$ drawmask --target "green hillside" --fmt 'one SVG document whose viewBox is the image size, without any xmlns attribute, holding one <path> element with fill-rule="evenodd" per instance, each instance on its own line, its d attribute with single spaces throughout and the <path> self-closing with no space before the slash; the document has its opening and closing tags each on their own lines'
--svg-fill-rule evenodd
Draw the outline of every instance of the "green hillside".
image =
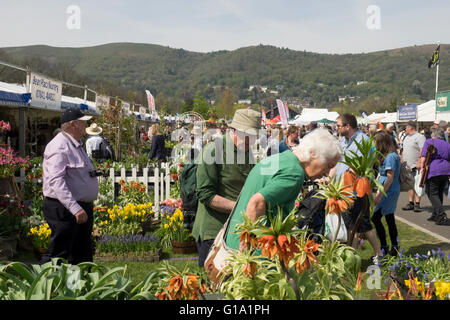
<svg viewBox="0 0 450 320">
<path fill-rule="evenodd" d="M 344 108 L 354 109 L 363 107 L 370 110 L 393 108 L 402 102 L 425 101 L 434 98 L 435 68 L 428 69 L 427 63 L 436 45 L 415 46 L 391 50 L 360 54 L 320 54 L 262 45 L 242 48 L 232 51 L 200 53 L 149 44 L 114 43 L 98 46 L 79 48 L 59 48 L 40 45 L 0 49 L 0 59 L 11 59 L 19 64 L 39 67 L 41 72 L 51 72 L 56 75 L 86 83 L 110 94 L 120 94 L 125 98 L 133 98 L 145 102 L 144 90 L 149 89 L 163 101 L 174 99 L 181 101 L 200 96 L 217 101 L 220 97 L 216 86 L 223 86 L 231 89 L 235 99 L 249 99 L 256 103 L 267 107 L 271 97 L 298 97 L 318 107 L 344 107 L 338 101 L 341 96 L 357 97 L 352 104 L 348 98 Z M 450 89 L 450 45 L 441 45 L 440 90 Z M 258 84 L 278 91 L 278 95 L 247 90 L 249 85 Z M 0 72 L 0 81 L 6 81 L 4 74 Z M 359 85 L 360 80 L 368 82 Z"/>
</svg>

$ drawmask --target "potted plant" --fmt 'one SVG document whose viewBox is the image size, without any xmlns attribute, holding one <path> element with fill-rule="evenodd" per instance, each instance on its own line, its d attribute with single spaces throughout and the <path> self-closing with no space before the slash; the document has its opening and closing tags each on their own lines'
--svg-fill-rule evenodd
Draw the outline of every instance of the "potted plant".
<svg viewBox="0 0 450 320">
<path fill-rule="evenodd" d="M 197 250 L 195 241 L 191 234 L 191 230 L 187 229 L 184 225 L 184 218 L 183 213 L 178 207 L 174 210 L 169 210 L 170 206 L 165 213 L 163 210 L 161 213 L 161 224 L 160 228 L 157 232 L 161 238 L 161 242 L 163 246 L 167 248 L 171 245 L 174 253 L 186 254 L 191 253 L 195 253 Z"/>
<path fill-rule="evenodd" d="M 0 254 L 3 259 L 8 259 L 16 253 L 17 244 L 24 224 L 23 221 L 24 217 L 28 216 L 29 212 L 19 199 L 11 197 L 4 197 L 0 197 Z"/>
<path fill-rule="evenodd" d="M 12 148 L 9 147 L 5 148 L 0 148 L 0 196 L 6 195 L 23 199 L 19 189 L 14 175 L 16 171 L 22 168 L 26 168 L 30 166 L 30 163 L 28 157 L 24 158 L 18 157 Z"/>
<path fill-rule="evenodd" d="M 49 244 L 51 232 L 49 225 L 46 222 L 35 227 L 30 228 L 28 235 L 32 237 L 32 241 L 36 257 L 40 260 L 41 256 L 47 252 L 47 249 Z"/>
</svg>

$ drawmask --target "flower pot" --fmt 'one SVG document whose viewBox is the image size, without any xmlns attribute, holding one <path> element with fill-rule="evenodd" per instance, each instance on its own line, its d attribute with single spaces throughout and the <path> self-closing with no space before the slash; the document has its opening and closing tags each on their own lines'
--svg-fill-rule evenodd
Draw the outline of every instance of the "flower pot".
<svg viewBox="0 0 450 320">
<path fill-rule="evenodd" d="M 43 255 L 47 253 L 47 248 L 40 248 L 34 247 L 33 250 L 34 254 L 38 261 L 40 261 Z"/>
<path fill-rule="evenodd" d="M 172 244 L 173 252 L 179 254 L 185 254 L 196 253 L 197 251 L 197 249 L 195 241 L 181 242 L 172 240 Z"/>
</svg>

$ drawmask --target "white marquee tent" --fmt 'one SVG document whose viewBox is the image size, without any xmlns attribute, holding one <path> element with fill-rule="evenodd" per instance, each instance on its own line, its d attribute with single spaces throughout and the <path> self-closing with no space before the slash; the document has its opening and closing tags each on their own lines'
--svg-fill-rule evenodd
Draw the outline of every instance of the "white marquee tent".
<svg viewBox="0 0 450 320">
<path fill-rule="evenodd" d="M 301 125 L 305 125 L 308 124 L 313 121 L 318 121 L 324 119 L 326 119 L 330 121 L 336 121 L 339 115 L 337 112 L 331 112 L 327 109 L 307 108 L 303 108 L 303 109 L 300 115 L 296 116 L 294 120 L 289 121 L 289 124 Z"/>
<path fill-rule="evenodd" d="M 436 107 L 435 100 L 431 100 L 417 106 L 417 122 L 433 122 L 437 119 L 438 120 L 444 120 L 450 123 L 450 112 L 436 112 Z M 406 122 L 408 120 L 402 121 L 398 121 L 398 113 L 396 112 L 388 113 L 387 111 L 384 113 L 373 113 L 366 118 L 358 117 L 358 123 L 369 124 L 383 123 Z"/>
</svg>

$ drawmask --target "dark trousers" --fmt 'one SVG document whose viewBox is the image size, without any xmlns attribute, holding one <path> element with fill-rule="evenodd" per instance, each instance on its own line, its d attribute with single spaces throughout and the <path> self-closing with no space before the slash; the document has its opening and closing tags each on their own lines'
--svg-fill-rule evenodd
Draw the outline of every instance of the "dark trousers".
<svg viewBox="0 0 450 320">
<path fill-rule="evenodd" d="M 387 245 L 386 234 L 385 229 L 381 221 L 383 216 L 380 208 L 379 210 L 374 213 L 371 219 L 375 227 L 380 243 L 382 249 L 385 249 L 385 254 L 387 254 Z M 388 226 L 390 239 L 391 239 L 391 246 L 398 246 L 397 236 L 398 238 L 398 233 L 395 221 L 395 217 L 394 214 L 388 214 L 384 216 Z"/>
<path fill-rule="evenodd" d="M 200 268 L 204 268 L 204 264 L 211 247 L 214 243 L 214 239 L 205 240 L 203 241 L 199 238 L 196 244 L 199 256 L 198 259 L 198 264 Z"/>
<path fill-rule="evenodd" d="M 58 257 L 66 259 L 69 264 L 77 264 L 83 262 L 93 262 L 93 243 L 92 239 L 93 221 L 93 203 L 86 203 L 78 202 L 87 214 L 88 218 L 87 222 L 82 224 L 77 224 L 75 216 L 62 205 L 57 199 L 45 198 L 43 208 L 45 219 L 51 230 L 50 242 L 47 250 L 47 254 L 43 256 L 40 263 L 44 263 L 49 261 L 53 258 Z"/>
<path fill-rule="evenodd" d="M 445 175 L 438 176 L 432 177 L 426 180 L 425 191 L 432 205 L 433 209 L 432 216 L 440 219 L 446 216 L 443 207 L 443 197 L 445 188 L 448 181 L 448 177 L 449 176 Z"/>
</svg>

